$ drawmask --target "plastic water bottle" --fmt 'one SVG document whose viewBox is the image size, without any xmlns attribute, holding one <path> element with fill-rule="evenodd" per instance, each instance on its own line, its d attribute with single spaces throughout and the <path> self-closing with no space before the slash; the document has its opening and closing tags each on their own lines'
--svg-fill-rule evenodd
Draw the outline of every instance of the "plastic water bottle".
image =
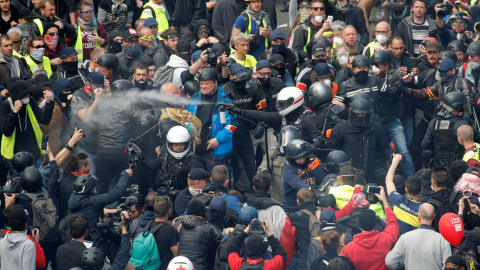
<svg viewBox="0 0 480 270">
<path fill-rule="evenodd" d="M 198 132 L 194 126 L 189 123 L 187 123 L 186 127 L 191 137 L 193 138 L 198 136 Z"/>
</svg>

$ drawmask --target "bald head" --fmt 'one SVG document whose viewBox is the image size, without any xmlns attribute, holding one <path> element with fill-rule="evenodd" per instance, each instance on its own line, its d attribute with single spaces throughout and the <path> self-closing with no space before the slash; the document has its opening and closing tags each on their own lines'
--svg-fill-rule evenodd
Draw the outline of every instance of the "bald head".
<svg viewBox="0 0 480 270">
<path fill-rule="evenodd" d="M 435 216 L 435 212 L 434 207 L 432 204 L 428 203 L 424 203 L 420 205 L 418 215 L 419 220 L 420 224 L 424 224 L 431 225 L 432 222 Z"/>
<path fill-rule="evenodd" d="M 19 32 L 13 31 L 11 31 L 8 35 L 12 40 L 13 43 L 17 43 L 21 40 L 22 36 Z"/>
<path fill-rule="evenodd" d="M 391 31 L 390 24 L 387 22 L 383 21 L 381 22 L 380 22 L 376 25 L 375 30 L 377 32 L 381 31 L 379 32 L 387 31 L 387 32 Z"/>
<path fill-rule="evenodd" d="M 457 137 L 461 138 L 466 142 L 473 142 L 474 134 L 473 129 L 471 126 L 467 125 L 461 125 L 457 130 Z"/>
<path fill-rule="evenodd" d="M 168 82 L 164 84 L 163 84 L 161 88 L 161 93 L 164 95 L 172 97 L 176 97 L 178 93 L 178 88 L 172 83 Z"/>
</svg>

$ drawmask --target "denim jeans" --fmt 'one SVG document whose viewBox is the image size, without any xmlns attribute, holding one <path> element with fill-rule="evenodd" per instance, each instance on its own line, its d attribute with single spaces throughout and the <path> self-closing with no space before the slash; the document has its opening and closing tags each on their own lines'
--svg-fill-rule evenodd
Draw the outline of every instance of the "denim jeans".
<svg viewBox="0 0 480 270">
<path fill-rule="evenodd" d="M 406 136 L 405 135 L 404 128 L 400 120 L 397 118 L 389 123 L 383 125 L 386 132 L 395 145 L 397 152 L 405 158 L 404 169 L 406 176 L 414 175 L 415 171 L 412 158 L 407 146 Z"/>
<path fill-rule="evenodd" d="M 407 146 L 411 144 L 410 143 L 413 137 L 414 129 L 414 117 L 410 114 L 406 116 L 400 118 L 401 123 L 404 128 L 404 130 Z"/>
</svg>

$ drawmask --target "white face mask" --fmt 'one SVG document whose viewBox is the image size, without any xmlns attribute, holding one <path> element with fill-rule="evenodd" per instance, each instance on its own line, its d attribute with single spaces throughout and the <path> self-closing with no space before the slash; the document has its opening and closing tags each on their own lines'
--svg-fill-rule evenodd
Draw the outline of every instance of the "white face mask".
<svg viewBox="0 0 480 270">
<path fill-rule="evenodd" d="M 480 63 L 476 62 L 471 62 L 469 63 L 469 67 L 471 67 L 473 69 L 478 69 L 480 67 Z"/>
<path fill-rule="evenodd" d="M 384 35 L 376 35 L 376 39 L 378 43 L 382 44 L 388 41 L 388 37 Z"/>
<path fill-rule="evenodd" d="M 197 194 L 201 193 L 202 189 L 197 189 L 189 188 L 189 192 L 194 196 L 199 195 Z"/>
<path fill-rule="evenodd" d="M 323 21 L 323 18 L 325 17 L 322 16 L 315 16 L 314 18 L 315 22 L 320 23 L 324 22 Z"/>
<path fill-rule="evenodd" d="M 96 94 L 100 92 L 101 91 L 103 91 L 103 88 L 97 88 L 94 90 L 94 94 Z"/>
<path fill-rule="evenodd" d="M 343 44 L 343 39 L 338 37 L 334 37 L 333 39 L 333 43 L 335 46 L 339 46 Z"/>
<path fill-rule="evenodd" d="M 325 80 L 322 82 L 330 87 L 331 87 L 331 80 L 329 79 Z"/>
<path fill-rule="evenodd" d="M 378 76 L 380 74 L 380 70 L 376 65 L 372 65 L 371 70 L 372 74 L 375 74 L 373 75 Z"/>
<path fill-rule="evenodd" d="M 338 63 L 342 66 L 346 65 L 348 62 L 348 56 L 344 55 L 346 56 L 342 56 L 338 58 Z"/>
<path fill-rule="evenodd" d="M 309 8 L 304 7 L 299 9 L 300 21 L 302 22 L 306 20 L 308 17 L 309 19 L 310 14 L 309 12 Z"/>
<path fill-rule="evenodd" d="M 22 99 L 21 100 L 22 104 L 24 104 L 24 105 L 29 103 L 30 98 L 24 98 Z"/>
</svg>

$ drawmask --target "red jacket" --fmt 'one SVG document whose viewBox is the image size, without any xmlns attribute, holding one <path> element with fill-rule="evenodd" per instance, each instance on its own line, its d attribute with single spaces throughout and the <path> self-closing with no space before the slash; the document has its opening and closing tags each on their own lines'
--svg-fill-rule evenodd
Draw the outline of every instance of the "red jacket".
<svg viewBox="0 0 480 270">
<path fill-rule="evenodd" d="M 39 243 L 36 243 L 30 235 L 27 235 L 29 239 L 33 242 L 34 242 L 36 251 L 36 269 L 42 269 L 46 267 L 46 262 L 43 249 L 42 248 Z M 10 230 L 4 229 L 4 235 L 6 235 L 8 231 L 13 232 Z"/>
<path fill-rule="evenodd" d="M 387 224 L 384 231 L 382 232 L 375 231 L 365 232 L 358 234 L 353 237 L 353 241 L 346 245 L 342 251 L 342 255 L 349 258 L 354 264 L 357 270 L 367 270 L 374 269 L 379 270 L 381 269 L 388 270 L 385 264 L 385 258 L 393 245 L 396 241 L 399 233 L 399 227 L 395 215 L 390 207 L 385 209 Z"/>
</svg>

